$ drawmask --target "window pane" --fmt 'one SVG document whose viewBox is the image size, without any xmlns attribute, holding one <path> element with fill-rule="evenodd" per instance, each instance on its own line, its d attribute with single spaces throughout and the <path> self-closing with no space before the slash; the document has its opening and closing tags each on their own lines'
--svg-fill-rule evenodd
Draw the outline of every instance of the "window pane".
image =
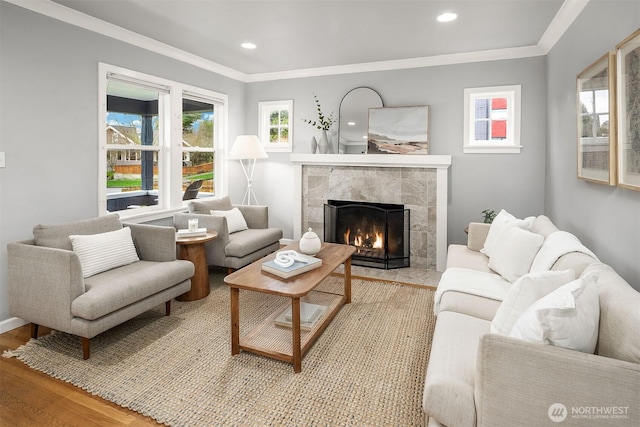
<svg viewBox="0 0 640 427">
<path fill-rule="evenodd" d="M 492 140 L 502 140 L 506 138 L 507 134 L 507 120 L 495 120 L 491 122 L 491 132 Z"/>
<path fill-rule="evenodd" d="M 278 125 L 280 120 L 278 111 L 272 111 L 270 114 L 270 125 Z"/>
<path fill-rule="evenodd" d="M 158 152 L 154 151 L 128 150 L 107 150 L 107 210 L 111 212 L 145 206 L 158 205 Z"/>
<path fill-rule="evenodd" d="M 288 127 L 283 127 L 281 130 L 280 135 L 281 133 L 281 138 L 280 142 L 288 143 L 289 142 L 288 129 L 289 131 Z"/>
<path fill-rule="evenodd" d="M 476 141 L 485 141 L 489 139 L 488 131 L 489 129 L 489 122 L 487 121 L 476 121 L 475 124 L 475 131 L 474 136 Z"/>
<path fill-rule="evenodd" d="M 584 91 L 580 93 L 580 99 L 582 112 L 590 113 L 594 113 L 593 96 L 593 92 L 591 91 Z"/>
<path fill-rule="evenodd" d="M 289 115 L 288 110 L 281 110 L 280 112 L 280 116 L 281 124 L 284 125 L 288 125 L 289 123 Z"/>
<path fill-rule="evenodd" d="M 489 99 L 476 99 L 475 104 L 475 116 L 477 119 L 484 118 L 489 118 Z"/>
<path fill-rule="evenodd" d="M 182 178 L 182 190 L 184 191 L 194 182 L 201 181 L 202 185 L 198 191 L 189 192 L 182 196 L 188 199 L 197 197 L 201 198 L 214 195 L 214 106 L 210 103 L 183 98 Z"/>
<path fill-rule="evenodd" d="M 595 113 L 609 113 L 609 94 L 608 90 L 595 90 Z"/>
<path fill-rule="evenodd" d="M 269 130 L 269 140 L 271 143 L 275 143 L 279 142 L 278 128 L 274 127 L 271 127 Z"/>
</svg>

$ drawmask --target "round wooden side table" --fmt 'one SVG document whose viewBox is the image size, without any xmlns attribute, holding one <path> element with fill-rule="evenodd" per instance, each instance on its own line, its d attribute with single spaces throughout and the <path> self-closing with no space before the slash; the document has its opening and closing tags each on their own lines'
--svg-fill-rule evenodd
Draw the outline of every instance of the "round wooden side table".
<svg viewBox="0 0 640 427">
<path fill-rule="evenodd" d="M 205 243 L 215 239 L 219 236 L 217 232 L 207 232 L 205 236 L 191 237 L 176 237 L 176 243 L 179 247 L 179 258 L 185 260 L 191 261 L 194 265 L 195 269 L 194 275 L 191 279 L 191 289 L 187 292 L 175 298 L 180 301 L 194 301 L 206 297 L 210 292 L 209 276 L 206 255 Z"/>
</svg>

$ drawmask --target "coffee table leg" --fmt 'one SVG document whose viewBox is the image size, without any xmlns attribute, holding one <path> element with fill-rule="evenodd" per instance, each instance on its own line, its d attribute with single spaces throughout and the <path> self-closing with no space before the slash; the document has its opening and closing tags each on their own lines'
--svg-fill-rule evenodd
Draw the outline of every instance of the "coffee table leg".
<svg viewBox="0 0 640 427">
<path fill-rule="evenodd" d="M 231 310 L 231 342 L 232 346 L 231 351 L 232 355 L 239 354 L 240 350 L 239 313 L 239 288 L 230 288 Z"/>
<path fill-rule="evenodd" d="M 344 279 L 345 283 L 344 282 L 345 288 L 345 303 L 347 304 L 351 303 L 351 258 L 349 258 L 345 261 L 344 266 L 344 275 L 345 275 Z"/>
<path fill-rule="evenodd" d="M 292 298 L 292 340 L 292 344 L 293 362 L 294 372 L 298 373 L 301 372 L 301 362 L 302 358 L 301 351 L 301 342 L 300 315 L 300 298 Z"/>
</svg>

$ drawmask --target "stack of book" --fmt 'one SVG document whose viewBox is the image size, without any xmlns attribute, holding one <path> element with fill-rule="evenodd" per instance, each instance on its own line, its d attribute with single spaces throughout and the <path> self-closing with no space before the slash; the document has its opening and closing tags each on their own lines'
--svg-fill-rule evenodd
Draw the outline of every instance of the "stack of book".
<svg viewBox="0 0 640 427">
<path fill-rule="evenodd" d="M 177 238 L 194 237 L 202 237 L 206 236 L 207 230 L 207 228 L 197 228 L 196 230 L 192 231 L 191 231 L 187 229 L 179 229 L 177 232 Z"/>
<path fill-rule="evenodd" d="M 287 279 L 311 270 L 318 268 L 322 265 L 322 259 L 310 256 L 306 256 L 308 262 L 295 261 L 290 267 L 282 267 L 271 261 L 267 261 L 262 264 L 262 270 L 282 278 Z"/>
<path fill-rule="evenodd" d="M 327 310 L 327 306 L 320 305 L 304 302 L 300 302 L 300 320 L 301 330 L 309 331 L 313 328 L 325 312 Z M 290 306 L 275 319 L 274 323 L 279 326 L 292 327 L 292 307 Z"/>
</svg>

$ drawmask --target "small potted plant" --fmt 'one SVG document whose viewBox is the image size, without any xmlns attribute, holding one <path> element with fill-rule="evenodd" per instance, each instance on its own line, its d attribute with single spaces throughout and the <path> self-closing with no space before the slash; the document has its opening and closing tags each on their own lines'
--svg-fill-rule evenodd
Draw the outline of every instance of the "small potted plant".
<svg viewBox="0 0 640 427">
<path fill-rule="evenodd" d="M 327 136 L 327 132 L 331 127 L 335 121 L 333 115 L 333 111 L 329 116 L 325 116 L 322 111 L 319 99 L 314 93 L 314 97 L 317 108 L 318 118 L 317 120 L 303 119 L 304 122 L 309 124 L 318 129 L 322 130 L 322 134 L 320 139 L 318 142 L 318 148 L 321 154 L 326 154 L 328 150 L 329 145 Z"/>
<path fill-rule="evenodd" d="M 482 213 L 484 215 L 483 220 L 484 223 L 492 223 L 496 216 L 496 214 L 494 210 L 490 210 L 486 209 L 487 210 L 483 210 Z"/>
</svg>

